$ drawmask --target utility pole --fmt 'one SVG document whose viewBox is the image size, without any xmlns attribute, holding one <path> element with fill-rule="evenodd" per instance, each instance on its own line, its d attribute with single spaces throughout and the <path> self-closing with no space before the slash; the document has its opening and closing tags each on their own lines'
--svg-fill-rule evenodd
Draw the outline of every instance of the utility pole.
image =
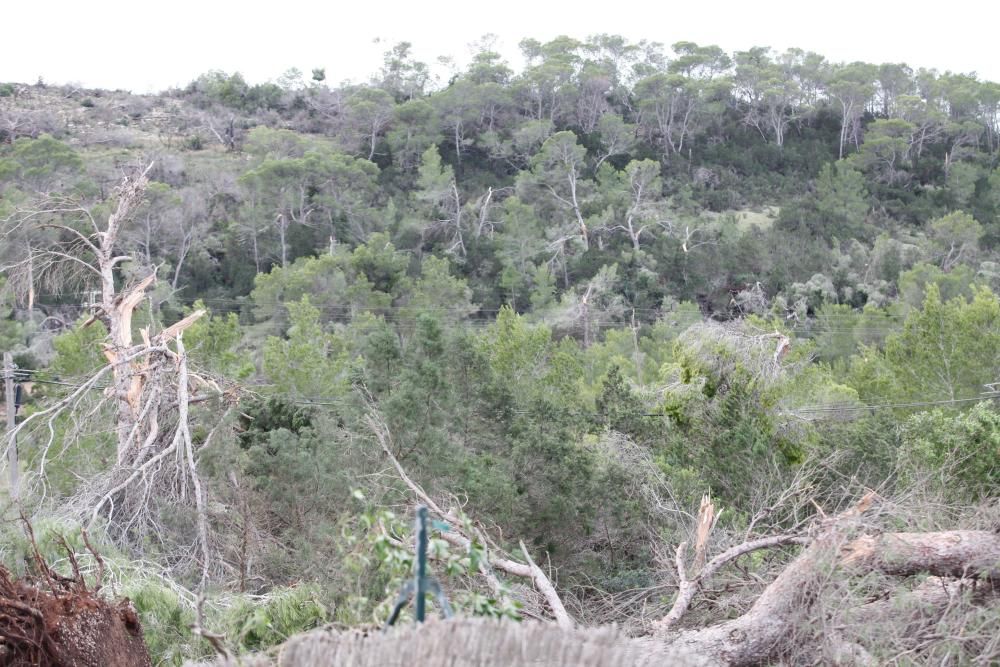
<svg viewBox="0 0 1000 667">
<path fill-rule="evenodd" d="M 11 499 L 16 503 L 20 503 L 20 494 L 19 465 L 16 438 L 13 433 L 16 425 L 16 396 L 13 358 L 10 352 L 4 352 L 4 374 L 6 413 L 8 466 L 9 472 L 10 491 Z"/>
</svg>

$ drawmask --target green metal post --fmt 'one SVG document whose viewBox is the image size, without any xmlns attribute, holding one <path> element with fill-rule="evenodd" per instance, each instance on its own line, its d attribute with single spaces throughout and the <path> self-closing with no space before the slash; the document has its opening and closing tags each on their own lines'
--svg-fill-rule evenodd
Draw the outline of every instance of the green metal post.
<svg viewBox="0 0 1000 667">
<path fill-rule="evenodd" d="M 425 618 L 426 596 L 427 591 L 426 564 L 428 543 L 427 526 L 428 509 L 422 505 L 417 511 L 418 524 L 417 566 L 416 579 L 416 599 L 415 603 L 416 619 L 418 623 L 424 622 Z"/>
</svg>

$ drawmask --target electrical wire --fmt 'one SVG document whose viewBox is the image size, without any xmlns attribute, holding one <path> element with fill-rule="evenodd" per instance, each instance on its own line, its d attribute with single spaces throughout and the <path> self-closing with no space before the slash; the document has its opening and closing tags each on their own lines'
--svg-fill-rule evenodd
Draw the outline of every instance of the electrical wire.
<svg viewBox="0 0 1000 667">
<path fill-rule="evenodd" d="M 985 392 L 979 396 L 953 399 L 925 400 L 902 403 L 859 405 L 847 404 L 843 405 L 809 406 L 794 408 L 792 412 L 801 413 L 859 411 L 882 409 L 896 409 L 901 408 L 924 407 L 982 401 L 994 399 L 1000 399 L 1000 392 Z"/>
<path fill-rule="evenodd" d="M 819 413 L 835 413 L 899 409 L 936 406 L 993 400 L 1000 400 L 1000 391 L 990 391 L 972 397 L 922 400 L 905 402 L 874 404 L 839 404 L 806 406 L 791 408 L 783 412 L 788 414 Z M 338 407 L 354 405 L 350 400 L 333 396 L 303 396 L 296 398 L 281 398 L 282 402 L 300 405 L 322 407 Z M 36 379 L 31 382 L 62 386 L 78 389 L 85 385 L 56 380 Z M 636 416 L 646 418 L 663 418 L 671 416 L 663 412 L 636 413 Z M 578 417 L 599 417 L 603 415 L 593 412 L 573 412 L 568 414 Z M 511 414 L 526 415 L 534 414 L 535 410 L 511 410 Z M 92 385 L 89 389 L 100 390 L 107 389 L 109 385 Z M 27 369 L 16 372 L 39 372 Z"/>
<path fill-rule="evenodd" d="M 805 406 L 791 409 L 791 414 L 836 413 L 924 407 L 975 402 L 1000 398 L 1000 392 L 986 392 L 978 396 L 961 398 L 931 399 L 897 403 L 822 405 Z M 894 333 L 901 330 L 902 326 L 878 326 L 858 321 L 855 327 L 822 326 L 823 320 L 842 318 L 857 321 L 861 316 L 847 313 L 825 315 L 821 318 L 793 324 L 790 328 L 795 335 L 806 338 L 827 334 L 854 334 L 860 332 Z M 411 311 L 454 312 L 469 315 L 468 308 L 408 306 L 391 305 L 374 308 L 359 308 L 348 305 L 313 306 L 325 313 L 377 313 Z M 238 312 L 247 307 L 286 306 L 288 301 L 252 301 L 227 297 L 189 298 L 190 305 L 198 301 L 205 303 L 234 304 L 232 308 L 217 308 L 217 312 Z M 322 407 L 344 406 L 350 403 L 336 397 L 303 397 L 298 399 L 282 399 L 289 403 Z M 671 325 L 692 324 L 705 320 L 700 313 L 684 312 L 666 316 L 675 320 Z M 33 382 L 79 389 L 84 385 L 62 380 L 35 378 Z M 623 327 L 626 323 L 615 320 L 591 320 L 590 325 L 599 328 Z M 467 320 L 463 325 L 473 329 L 484 329 L 494 325 L 494 321 L 480 320 Z M 393 317 L 391 321 L 397 324 L 414 324 L 419 321 L 416 317 Z M 651 418 L 667 417 L 667 413 L 641 413 L 636 416 Z M 475 313 L 491 314 L 500 312 L 500 309 L 476 309 Z M 654 308 L 635 308 L 636 312 L 663 312 Z M 53 304 L 86 308 L 93 303 L 77 304 Z M 574 413 L 575 416 L 589 417 L 600 416 L 595 413 Z M 40 373 L 33 369 L 18 369 L 17 373 Z M 106 390 L 106 385 L 93 385 L 92 389 Z M 90 292 L 78 292 L 65 295 L 86 295 Z M 530 411 L 515 411 L 514 414 L 530 414 Z M 27 309 L 14 308 L 23 312 Z"/>
</svg>

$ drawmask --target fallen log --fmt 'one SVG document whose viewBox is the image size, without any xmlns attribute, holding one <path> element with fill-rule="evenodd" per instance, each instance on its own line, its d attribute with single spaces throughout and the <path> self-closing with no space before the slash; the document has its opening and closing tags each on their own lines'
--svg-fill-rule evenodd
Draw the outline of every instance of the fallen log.
<svg viewBox="0 0 1000 667">
<path fill-rule="evenodd" d="M 985 579 L 1000 582 L 1000 534 L 985 531 L 956 530 L 952 531 L 917 533 L 908 532 L 888 533 L 862 536 L 848 543 L 842 551 L 841 564 L 846 567 L 864 571 L 878 571 L 890 575 L 907 576 L 919 573 L 926 573 L 942 577 Z"/>
<path fill-rule="evenodd" d="M 1000 535 L 986 531 L 861 534 L 860 516 L 877 500 L 871 492 L 849 511 L 823 520 L 807 535 L 764 538 L 733 547 L 706 562 L 689 577 L 682 557 L 677 557 L 681 580 L 687 584 L 654 636 L 637 639 L 625 637 L 612 627 L 580 628 L 568 623 L 502 623 L 477 619 L 461 619 L 376 634 L 341 632 L 330 628 L 294 637 L 268 656 L 222 659 L 212 665 L 331 667 L 340 664 L 391 664 L 403 658 L 429 667 L 451 665 L 530 664 L 536 665 L 601 664 L 732 666 L 774 664 L 801 647 L 795 644 L 801 641 L 817 664 L 862 665 L 880 664 L 855 629 L 870 625 L 877 634 L 880 623 L 920 624 L 952 609 L 960 601 L 993 611 L 1000 592 L 995 580 L 1000 559 Z M 740 556 L 758 549 L 805 543 L 805 547 L 764 590 L 744 615 L 703 628 L 678 631 L 670 625 L 680 618 L 707 577 Z M 811 619 L 828 614 L 829 596 L 851 580 L 874 572 L 893 578 L 929 573 L 915 588 L 900 587 L 900 593 L 883 600 L 865 601 L 838 609 L 819 635 L 809 625 Z M 984 664 L 994 664 L 992 649 L 986 649 Z M 549 594 L 558 598 L 554 585 Z M 909 610 L 899 619 L 901 609 Z M 424 492 L 413 484 L 418 495 Z"/>
<path fill-rule="evenodd" d="M 843 581 L 875 571 L 890 576 L 908 576 L 924 572 L 942 577 L 983 580 L 992 586 L 1000 580 L 1000 535 L 991 532 L 962 530 L 921 533 L 884 533 L 858 536 L 861 516 L 878 500 L 875 492 L 869 492 L 853 507 L 834 517 L 824 515 L 809 532 L 767 536 L 736 545 L 706 561 L 706 542 L 715 522 L 715 508 L 709 498 L 704 498 L 699 514 L 694 563 L 690 574 L 684 562 L 685 542 L 677 547 L 675 557 L 679 586 L 671 610 L 653 626 L 653 634 L 663 646 L 682 655 L 698 655 L 709 665 L 737 666 L 764 664 L 795 648 L 797 624 L 808 617 L 833 575 Z M 753 551 L 795 545 L 806 546 L 766 588 L 746 613 L 736 618 L 703 628 L 679 631 L 675 628 L 707 581 L 724 566 Z M 558 627 L 569 631 L 576 625 L 563 606 L 557 589 L 525 552 L 529 566 L 496 556 L 490 560 L 494 569 L 532 580 L 546 600 Z M 393 454 L 387 427 L 373 408 L 368 421 L 383 450 L 404 483 L 433 512 L 450 522 L 459 523 L 447 512 L 443 511 L 407 474 Z M 860 664 L 872 664 L 874 659 L 860 645 L 832 636 L 824 640 L 839 660 Z M 467 548 L 473 538 L 458 532 L 442 534 L 443 540 Z M 484 565 L 484 574 L 496 580 L 491 568 Z"/>
<path fill-rule="evenodd" d="M 704 628 L 673 633 L 666 633 L 669 624 L 661 622 L 659 634 L 671 648 L 706 657 L 714 664 L 736 667 L 766 663 L 789 649 L 796 636 L 796 623 L 808 614 L 823 591 L 823 586 L 837 573 L 844 578 L 875 572 L 898 576 L 926 573 L 940 576 L 995 580 L 1000 566 L 1000 536 L 986 531 L 952 531 L 921 533 L 887 533 L 850 538 L 850 533 L 857 530 L 856 519 L 874 503 L 875 495 L 870 493 L 854 508 L 832 519 L 827 519 L 809 545 L 765 589 L 748 611 L 740 617 Z"/>
</svg>

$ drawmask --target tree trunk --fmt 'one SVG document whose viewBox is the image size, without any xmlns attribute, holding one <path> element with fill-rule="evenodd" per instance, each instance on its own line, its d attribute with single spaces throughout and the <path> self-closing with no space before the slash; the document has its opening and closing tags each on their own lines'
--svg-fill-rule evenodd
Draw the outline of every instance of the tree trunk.
<svg viewBox="0 0 1000 667">
<path fill-rule="evenodd" d="M 738 618 L 702 629 L 684 631 L 665 638 L 672 649 L 703 656 L 715 664 L 731 666 L 756 665 L 772 660 L 791 647 L 796 624 L 807 614 L 835 568 L 847 576 L 875 571 L 898 576 L 926 573 L 941 576 L 1000 580 L 1000 535 L 985 531 L 951 531 L 932 533 L 889 533 L 847 540 L 855 519 L 871 504 L 873 497 L 871 493 L 854 509 L 831 520 L 812 542 L 765 590 L 749 610 Z"/>
</svg>

